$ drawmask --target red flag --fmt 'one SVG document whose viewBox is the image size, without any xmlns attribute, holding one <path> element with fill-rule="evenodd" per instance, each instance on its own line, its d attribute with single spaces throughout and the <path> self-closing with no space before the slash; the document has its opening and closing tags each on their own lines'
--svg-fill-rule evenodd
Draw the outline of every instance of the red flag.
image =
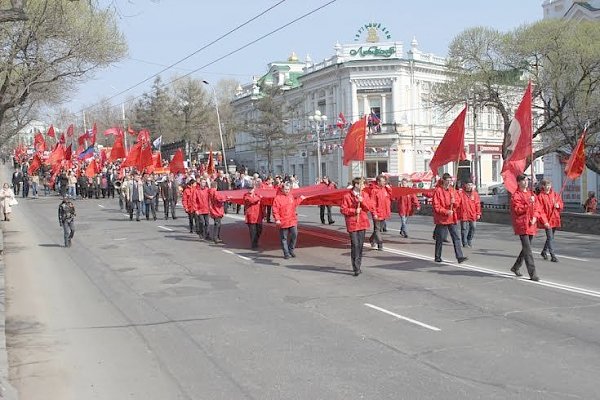
<svg viewBox="0 0 600 400">
<path fill-rule="evenodd" d="M 100 168 L 103 168 L 108 158 L 107 156 L 106 149 L 103 148 L 100 152 Z"/>
<path fill-rule="evenodd" d="M 341 129 L 345 126 L 347 121 L 346 120 L 343 113 L 341 112 L 340 111 L 337 121 L 337 127 Z"/>
<path fill-rule="evenodd" d="M 65 136 L 64 132 L 63 134 L 62 132 L 61 135 L 59 139 L 59 143 L 64 145 L 66 141 Z"/>
<path fill-rule="evenodd" d="M 137 166 L 137 162 L 141 151 L 141 144 L 137 143 L 131 147 L 124 161 L 122 162 L 121 167 L 133 167 Z"/>
<path fill-rule="evenodd" d="M 67 137 L 72 137 L 74 134 L 74 125 L 72 124 L 70 124 L 67 129 Z"/>
<path fill-rule="evenodd" d="M 183 159 L 183 153 L 182 149 L 178 149 L 175 154 L 173 158 L 169 164 L 169 171 L 175 174 L 178 173 L 184 173 L 185 169 Z"/>
<path fill-rule="evenodd" d="M 584 130 L 582 135 L 578 141 L 576 146 L 570 156 L 565 169 L 565 174 L 569 179 L 574 180 L 581 176 L 583 172 L 585 165 L 585 140 L 586 130 Z"/>
<path fill-rule="evenodd" d="M 78 137 L 78 145 L 82 147 L 86 146 L 85 145 L 85 142 L 88 137 L 89 137 L 87 133 L 84 133 Z"/>
<path fill-rule="evenodd" d="M 144 168 L 153 164 L 152 153 L 152 151 L 150 143 L 143 143 L 141 147 L 140 155 L 138 160 L 137 167 L 139 171 L 143 171 Z"/>
<path fill-rule="evenodd" d="M 95 145 L 96 141 L 97 130 L 97 126 L 95 122 L 93 125 L 92 131 L 90 136 L 89 134 L 90 142 L 91 142 L 90 145 Z"/>
<path fill-rule="evenodd" d="M 155 168 L 162 168 L 162 156 L 160 151 L 156 151 L 153 155 L 153 164 Z"/>
<path fill-rule="evenodd" d="M 28 175 L 32 175 L 39 169 L 42 164 L 42 162 L 38 154 L 36 153 L 33 157 L 32 161 L 30 164 L 28 168 Z"/>
<path fill-rule="evenodd" d="M 150 132 L 146 129 L 141 129 L 138 134 L 137 141 L 143 143 L 149 143 L 150 141 Z"/>
<path fill-rule="evenodd" d="M 509 127 L 508 134 L 506 139 L 507 155 L 503 165 L 501 174 L 506 188 L 510 193 L 514 193 L 517 188 L 516 176 L 524 172 L 526 165 L 526 159 L 532 155 L 532 141 L 533 137 L 532 122 L 532 105 L 531 82 L 529 82 L 521 102 Z"/>
<path fill-rule="evenodd" d="M 112 127 L 104 131 L 104 135 L 107 136 L 111 135 L 111 134 L 116 136 L 120 134 L 120 129 L 116 127 Z"/>
<path fill-rule="evenodd" d="M 38 152 L 44 152 L 46 149 L 46 144 L 43 135 L 39 132 L 35 135 L 34 140 L 34 147 L 37 153 Z"/>
<path fill-rule="evenodd" d="M 466 154 L 464 148 L 465 120 L 467 111 L 467 105 L 449 127 L 436 150 L 430 162 L 430 168 L 434 175 L 437 175 L 439 167 L 453 161 L 456 162 L 466 159 Z"/>
<path fill-rule="evenodd" d="M 83 144 L 79 144 L 79 145 L 76 150 L 74 154 L 71 155 L 77 157 L 85 150 Z"/>
<path fill-rule="evenodd" d="M 66 149 L 65 153 L 64 154 L 64 160 L 70 161 L 72 158 L 72 145 L 69 145 Z"/>
<path fill-rule="evenodd" d="M 210 149 L 209 156 L 207 165 L 207 169 L 206 172 L 210 175 L 214 174 L 215 172 L 215 166 L 212 148 L 212 144 L 210 147 Z"/>
<path fill-rule="evenodd" d="M 87 177 L 91 178 L 95 176 L 98 172 L 98 167 L 95 159 L 91 159 L 86 169 L 85 173 Z"/>
<path fill-rule="evenodd" d="M 111 161 L 115 161 L 118 159 L 127 157 L 126 156 L 125 150 L 124 148 L 123 137 L 121 134 L 120 136 L 116 136 L 110 153 L 109 160 Z"/>
<path fill-rule="evenodd" d="M 343 165 L 348 165 L 350 161 L 364 161 L 365 157 L 366 135 L 367 117 L 365 116 L 358 121 L 351 125 L 349 129 L 343 145 L 343 150 L 344 156 L 343 161 Z M 321 149 L 317 149 L 317 151 L 321 151 Z"/>
<path fill-rule="evenodd" d="M 51 124 L 47 132 L 47 136 L 54 138 L 55 138 L 55 131 L 53 125 Z"/>
<path fill-rule="evenodd" d="M 59 143 L 57 143 L 57 145 L 50 155 L 48 161 L 49 164 L 52 165 L 60 164 L 64 158 L 65 152 L 64 146 Z"/>
</svg>

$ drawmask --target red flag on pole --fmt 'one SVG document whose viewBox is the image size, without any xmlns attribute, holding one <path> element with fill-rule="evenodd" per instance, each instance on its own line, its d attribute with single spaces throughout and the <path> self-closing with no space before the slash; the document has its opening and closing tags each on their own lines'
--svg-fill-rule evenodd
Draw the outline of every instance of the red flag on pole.
<svg viewBox="0 0 600 400">
<path fill-rule="evenodd" d="M 111 135 L 111 134 L 116 136 L 120 134 L 120 128 L 114 127 L 110 128 L 109 128 L 104 131 L 104 135 L 107 136 Z"/>
<path fill-rule="evenodd" d="M 95 159 L 91 159 L 85 171 L 86 176 L 90 178 L 93 178 L 99 171 L 97 164 Z"/>
<path fill-rule="evenodd" d="M 54 138 L 55 138 L 55 131 L 53 125 L 51 124 L 47 132 L 47 136 Z"/>
<path fill-rule="evenodd" d="M 29 166 L 28 169 L 28 175 L 32 175 L 41 167 L 42 163 L 42 162 L 38 154 L 36 152 L 33 157 L 32 161 Z"/>
<path fill-rule="evenodd" d="M 506 188 L 510 193 L 514 193 L 517 188 L 516 176 L 524 172 L 526 164 L 526 159 L 532 155 L 532 141 L 533 137 L 532 122 L 532 105 L 531 82 L 529 82 L 521 102 L 509 127 L 508 134 L 506 139 L 507 155 L 503 165 L 501 174 Z"/>
<path fill-rule="evenodd" d="M 59 143 L 57 143 L 57 145 L 50 155 L 48 161 L 50 165 L 60 164 L 64 158 L 65 152 L 64 146 Z"/>
<path fill-rule="evenodd" d="M 156 168 L 162 168 L 162 156 L 160 151 L 156 151 L 153 155 L 153 166 Z"/>
<path fill-rule="evenodd" d="M 72 124 L 70 124 L 67 129 L 67 137 L 72 137 L 74 134 L 74 125 Z"/>
<path fill-rule="evenodd" d="M 107 156 L 106 149 L 103 148 L 100 152 L 100 168 L 103 168 L 108 158 Z"/>
<path fill-rule="evenodd" d="M 351 125 L 343 144 L 343 165 L 348 165 L 350 161 L 364 161 L 365 157 L 366 135 L 367 117 L 365 116 L 358 121 Z M 321 152 L 321 149 L 317 150 Z"/>
<path fill-rule="evenodd" d="M 127 157 L 126 156 L 123 140 L 123 135 L 118 135 L 120 136 L 116 136 L 110 153 L 109 160 L 111 161 L 115 161 L 118 159 Z"/>
<path fill-rule="evenodd" d="M 121 167 L 137 167 L 137 164 L 141 150 L 141 144 L 137 143 L 131 147 L 128 154 L 124 161 L 122 162 Z"/>
<path fill-rule="evenodd" d="M 95 145 L 96 141 L 97 130 L 97 126 L 94 122 L 91 134 L 89 138 L 90 138 L 90 145 Z"/>
<path fill-rule="evenodd" d="M 70 161 L 72 158 L 72 145 L 68 145 L 70 146 L 66 147 L 66 150 L 64 154 L 64 160 Z"/>
<path fill-rule="evenodd" d="M 39 132 L 35 135 L 34 140 L 34 148 L 36 152 L 44 152 L 46 149 L 46 144 L 43 136 L 41 132 Z"/>
<path fill-rule="evenodd" d="M 452 123 L 447 130 L 442 140 L 436 150 L 430 162 L 430 168 L 434 175 L 437 176 L 439 167 L 453 161 L 456 162 L 467 159 L 464 147 L 465 122 L 467 110 L 467 105 Z"/>
<path fill-rule="evenodd" d="M 565 169 L 565 174 L 569 179 L 574 180 L 581 176 L 583 172 L 585 165 L 585 140 L 586 130 L 584 130 L 573 151 L 570 156 Z"/>
<path fill-rule="evenodd" d="M 345 126 L 347 121 L 346 120 L 343 113 L 341 112 L 340 111 L 337 121 L 337 127 L 341 129 Z"/>
<path fill-rule="evenodd" d="M 59 143 L 64 145 L 66 141 L 65 136 L 64 132 L 63 134 L 62 132 L 61 135 L 59 138 Z"/>
<path fill-rule="evenodd" d="M 141 148 L 139 159 L 137 165 L 137 167 L 139 171 L 143 171 L 144 168 L 153 164 L 152 151 L 150 143 L 146 143 L 142 143 Z"/>
<path fill-rule="evenodd" d="M 182 149 L 178 149 L 175 153 L 173 158 L 169 164 L 169 171 L 175 174 L 178 173 L 184 173 L 185 171 L 183 156 L 183 152 Z"/>
</svg>

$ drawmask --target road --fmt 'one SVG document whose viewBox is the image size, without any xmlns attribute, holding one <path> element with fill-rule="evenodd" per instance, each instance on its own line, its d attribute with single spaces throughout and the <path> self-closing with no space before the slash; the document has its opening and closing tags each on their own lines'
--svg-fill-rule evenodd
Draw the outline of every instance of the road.
<svg viewBox="0 0 600 400">
<path fill-rule="evenodd" d="M 480 224 L 473 249 L 465 249 L 470 261 L 458 266 L 448 245 L 444 249 L 445 264 L 434 264 L 431 218 L 412 217 L 408 240 L 399 237 L 397 216 L 390 221 L 384 251 L 365 249 L 362 276 L 351 276 L 349 240 L 338 213 L 335 225 L 320 225 L 317 207 L 299 207 L 300 233 L 296 259 L 283 260 L 274 224 L 266 225 L 259 252 L 249 250 L 248 232 L 241 215 L 229 214 L 223 221 L 224 246 L 205 243 L 187 232 L 187 219 L 130 222 L 113 199 L 77 200 L 77 230 L 72 248 L 61 248 L 62 232 L 57 223 L 58 197 L 21 200 L 5 230 L 7 275 L 7 331 L 11 381 L 24 399 L 559 399 L 596 399 L 600 366 L 600 240 L 595 236 L 559 232 L 557 238 L 559 263 L 545 262 L 535 253 L 541 283 L 515 278 L 509 270 L 518 251 L 518 243 L 508 226 Z"/>
</svg>

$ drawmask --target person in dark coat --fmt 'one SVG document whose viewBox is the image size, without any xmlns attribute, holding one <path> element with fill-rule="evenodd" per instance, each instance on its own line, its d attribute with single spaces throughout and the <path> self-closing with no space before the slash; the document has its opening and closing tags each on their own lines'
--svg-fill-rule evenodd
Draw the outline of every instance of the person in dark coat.
<svg viewBox="0 0 600 400">
<path fill-rule="evenodd" d="M 150 218 L 150 211 L 152 212 L 153 220 L 156 220 L 155 198 L 158 194 L 157 190 L 157 186 L 155 184 L 152 180 L 150 176 L 147 178 L 143 188 L 144 201 L 145 205 L 145 215 L 147 220 L 151 219 Z"/>
<path fill-rule="evenodd" d="M 170 173 L 165 181 L 161 183 L 160 188 L 160 195 L 163 201 L 164 208 L 164 212 L 165 220 L 167 220 L 169 216 L 169 209 L 171 212 L 172 219 L 176 219 L 176 206 L 178 198 L 178 186 L 174 179 L 174 174 Z"/>
</svg>

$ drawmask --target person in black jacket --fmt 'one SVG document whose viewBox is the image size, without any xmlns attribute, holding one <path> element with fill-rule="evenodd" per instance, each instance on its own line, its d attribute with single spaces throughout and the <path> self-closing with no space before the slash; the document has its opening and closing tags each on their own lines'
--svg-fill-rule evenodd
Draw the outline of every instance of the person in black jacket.
<svg viewBox="0 0 600 400">
<path fill-rule="evenodd" d="M 71 247 L 71 242 L 75 232 L 74 217 L 75 219 L 76 214 L 74 205 L 71 200 L 66 196 L 64 196 L 63 199 L 58 208 L 58 216 L 59 224 L 63 229 L 64 237 L 64 241 L 65 247 Z"/>
<path fill-rule="evenodd" d="M 171 215 L 173 219 L 177 218 L 175 213 L 177 200 L 178 200 L 178 187 L 177 183 L 174 179 L 174 174 L 170 173 L 167 177 L 165 181 L 161 183 L 160 188 L 160 194 L 163 201 L 164 209 L 165 220 L 167 220 L 169 216 L 169 210 L 171 211 Z"/>
<path fill-rule="evenodd" d="M 17 196 L 18 196 L 20 192 L 20 186 L 23 180 L 23 175 L 21 171 L 17 168 L 12 175 L 12 179 L 13 191 L 16 197 Z"/>
</svg>

